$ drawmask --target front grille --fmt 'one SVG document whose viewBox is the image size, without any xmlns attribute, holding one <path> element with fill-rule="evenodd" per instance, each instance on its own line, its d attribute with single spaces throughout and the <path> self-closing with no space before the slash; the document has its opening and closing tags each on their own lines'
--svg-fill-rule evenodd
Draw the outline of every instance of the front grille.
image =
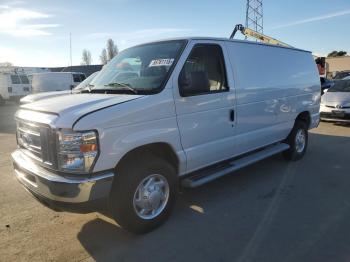
<svg viewBox="0 0 350 262">
<path fill-rule="evenodd" d="M 34 124 L 30 123 L 21 122 L 17 122 L 17 137 L 19 146 L 29 151 L 38 158 L 42 159 L 42 147 L 41 136 L 40 127 Z"/>
<path fill-rule="evenodd" d="M 55 149 L 55 136 L 50 127 L 20 120 L 17 120 L 17 138 L 18 144 L 20 148 L 24 149 L 27 155 L 39 161 L 45 165 L 52 167 L 55 162 L 53 153 Z"/>
</svg>

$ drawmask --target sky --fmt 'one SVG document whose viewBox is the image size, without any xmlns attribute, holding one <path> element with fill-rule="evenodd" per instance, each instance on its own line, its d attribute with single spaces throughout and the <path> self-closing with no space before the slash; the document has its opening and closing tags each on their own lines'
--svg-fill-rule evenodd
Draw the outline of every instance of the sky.
<svg viewBox="0 0 350 262">
<path fill-rule="evenodd" d="M 45 67 L 66 66 L 70 65 L 69 46 L 69 35 L 72 35 L 72 59 L 73 65 L 79 65 L 81 61 L 82 50 L 86 49 L 91 52 L 94 65 L 100 63 L 99 56 L 108 38 L 112 38 L 117 45 L 119 50 L 138 44 L 155 40 L 175 37 L 188 36 L 228 37 L 231 33 L 235 24 L 245 22 L 246 0 L 148 0 L 100 0 L 96 1 L 88 0 L 81 1 L 73 0 L 31 0 L 17 1 L 0 0 L 0 62 L 9 62 L 17 66 L 34 66 Z M 325 55 L 334 50 L 344 50 L 350 53 L 350 0 L 344 0 L 263 0 L 264 18 L 264 33 L 298 48 L 309 50 L 318 55 Z"/>
</svg>

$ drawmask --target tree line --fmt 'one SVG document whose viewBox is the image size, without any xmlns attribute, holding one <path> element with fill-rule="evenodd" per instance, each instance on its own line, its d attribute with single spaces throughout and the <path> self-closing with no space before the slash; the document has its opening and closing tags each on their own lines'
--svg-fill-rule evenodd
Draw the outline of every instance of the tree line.
<svg viewBox="0 0 350 262">
<path fill-rule="evenodd" d="M 326 56 L 328 57 L 337 57 L 346 56 L 347 54 L 347 52 L 345 51 L 333 51 Z"/>
<path fill-rule="evenodd" d="M 112 39 L 108 39 L 106 44 L 106 48 L 103 48 L 99 57 L 101 64 L 105 65 L 106 64 L 114 57 L 118 54 L 119 51 L 117 46 Z M 92 58 L 91 53 L 89 50 L 85 49 L 82 52 L 82 58 L 81 65 L 91 65 L 92 63 Z"/>
</svg>

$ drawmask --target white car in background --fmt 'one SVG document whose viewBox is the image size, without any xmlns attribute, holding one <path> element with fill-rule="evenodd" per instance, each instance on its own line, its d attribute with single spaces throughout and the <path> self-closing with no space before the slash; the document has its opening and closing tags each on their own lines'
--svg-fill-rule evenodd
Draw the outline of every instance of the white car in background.
<svg viewBox="0 0 350 262">
<path fill-rule="evenodd" d="M 36 94 L 32 94 L 24 97 L 20 101 L 21 104 L 25 104 L 30 103 L 49 98 L 56 97 L 64 95 L 71 93 L 80 91 L 87 87 L 98 73 L 100 71 L 97 71 L 92 74 L 72 90 L 59 91 L 45 92 L 40 93 Z"/>
<path fill-rule="evenodd" d="M 350 122 L 350 80 L 338 80 L 334 81 L 334 85 L 323 95 L 321 99 L 320 112 L 320 116 L 321 120 L 327 121 L 344 122 Z"/>
</svg>

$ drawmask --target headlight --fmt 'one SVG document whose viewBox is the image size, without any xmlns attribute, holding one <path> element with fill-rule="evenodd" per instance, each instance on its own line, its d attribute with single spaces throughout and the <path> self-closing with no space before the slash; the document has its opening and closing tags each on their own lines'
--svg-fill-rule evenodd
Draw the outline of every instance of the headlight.
<svg viewBox="0 0 350 262">
<path fill-rule="evenodd" d="M 76 173 L 88 173 L 92 169 L 96 159 L 98 155 L 98 148 L 97 133 L 94 131 L 79 132 L 75 132 L 70 130 L 59 130 L 58 133 L 58 166 L 60 171 L 66 171 Z"/>
</svg>

